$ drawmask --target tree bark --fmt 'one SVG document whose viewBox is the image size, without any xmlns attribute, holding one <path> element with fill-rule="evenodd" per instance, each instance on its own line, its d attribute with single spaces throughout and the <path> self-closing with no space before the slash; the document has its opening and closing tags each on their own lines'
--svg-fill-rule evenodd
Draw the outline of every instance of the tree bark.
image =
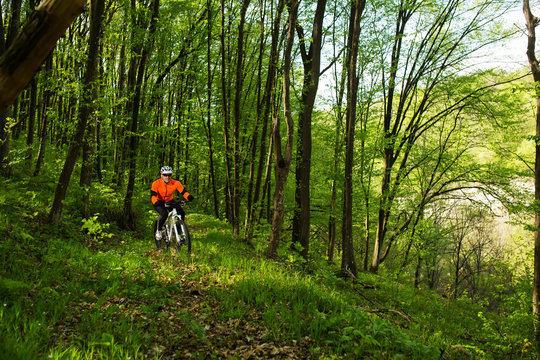
<svg viewBox="0 0 540 360">
<path fill-rule="evenodd" d="M 275 188 L 273 204 L 273 210 L 270 239 L 267 254 L 270 257 L 276 257 L 282 228 L 284 213 L 284 191 L 291 164 L 294 132 L 294 123 L 292 117 L 290 98 L 290 76 L 292 60 L 291 56 L 298 13 L 298 8 L 299 4 L 298 0 L 291 0 L 289 7 L 288 32 L 284 53 L 283 76 L 283 107 L 284 115 L 287 125 L 287 140 L 286 144 L 285 155 L 282 154 L 279 114 L 274 113 L 273 118 L 273 128 L 272 128 L 274 147 L 275 173 Z"/>
<path fill-rule="evenodd" d="M 266 41 L 266 11 L 261 11 L 260 29 L 258 49 L 257 72 L 256 82 L 255 86 L 257 95 L 257 101 L 256 99 L 257 108 L 254 127 L 252 133 L 250 145 L 249 176 L 247 187 L 247 200 L 245 216 L 244 235 L 245 241 L 249 241 L 252 237 L 253 231 L 255 225 L 253 220 L 254 198 L 254 186 L 256 175 L 255 167 L 261 169 L 261 163 L 256 161 L 258 149 L 260 153 L 264 150 L 258 148 L 259 132 L 260 125 L 264 111 L 262 107 L 263 101 L 260 100 L 266 96 L 262 89 L 263 60 L 265 52 L 267 46 Z M 270 5 L 273 9 L 273 0 Z M 271 66 L 268 67 L 270 71 Z M 257 175 L 262 174 L 258 172 Z"/>
<path fill-rule="evenodd" d="M 535 216 L 534 249 L 534 272 L 533 295 L 533 308 L 535 336 L 535 344 L 540 355 L 540 306 L 539 302 L 540 296 L 540 140 L 540 96 L 537 96 L 536 116 L 535 157 Z M 540 65 L 535 53 L 535 46 L 536 38 L 535 29 L 539 22 L 539 19 L 531 13 L 529 2 L 528 0 L 523 0 L 523 11 L 525 16 L 528 35 L 527 55 L 534 81 L 536 85 L 540 84 Z"/>
<path fill-rule="evenodd" d="M 4 176 L 9 177 L 11 174 L 11 168 L 9 159 L 10 139 L 10 130 L 8 129 L 7 118 L 11 112 L 9 108 L 0 112 L 0 171 Z M 11 5 L 11 13 L 6 37 L 4 39 L 4 30 L 3 26 L 0 34 L 0 52 L 2 55 L 12 43 L 19 30 L 20 24 L 21 4 L 22 0 L 12 0 Z M 0 24 L 3 24 L 3 20 L 1 16 L 1 10 L 0 12 Z"/>
<path fill-rule="evenodd" d="M 356 111 L 358 88 L 357 62 L 359 45 L 360 25 L 361 18 L 365 5 L 365 0 L 356 0 L 351 7 L 349 27 L 349 36 L 347 42 L 348 53 L 347 58 L 347 98 L 346 121 L 345 177 L 344 192 L 343 218 L 342 235 L 342 257 L 341 270 L 345 273 L 350 273 L 356 277 L 358 272 L 354 254 L 352 223 L 353 189 L 352 186 L 352 172 L 354 160 L 354 138 L 356 119 Z"/>
<path fill-rule="evenodd" d="M 221 73 L 221 80 L 222 94 L 221 95 L 223 122 L 223 131 L 225 151 L 225 175 L 226 181 L 224 190 L 225 192 L 225 210 L 227 220 L 232 223 L 234 222 L 234 215 L 232 207 L 233 199 L 232 181 L 231 176 L 232 170 L 231 157 L 230 124 L 229 103 L 227 77 L 227 72 L 226 59 L 228 58 L 226 53 L 225 34 L 225 1 L 221 0 L 221 17 L 220 40 Z"/>
<path fill-rule="evenodd" d="M 217 192 L 214 158 L 213 139 L 211 127 L 212 87 L 211 55 L 212 35 L 212 7 L 211 0 L 207 0 L 207 7 L 208 20 L 207 25 L 208 29 L 207 40 L 207 112 L 206 127 L 209 150 L 210 174 L 210 179 L 212 188 L 212 192 L 214 209 L 214 214 L 216 218 L 220 218 L 219 213 L 218 193 Z"/>
<path fill-rule="evenodd" d="M 391 127 L 392 113 L 396 83 L 397 70 L 405 26 L 408 19 L 405 12 L 400 9 L 397 21 L 395 38 L 392 50 L 391 61 L 390 76 L 385 110 L 383 124 L 384 137 L 383 162 L 383 177 L 381 183 L 381 194 L 379 206 L 377 228 L 372 260 L 371 269 L 373 272 L 377 272 L 379 266 L 381 249 L 387 227 L 386 226 L 389 203 L 390 182 L 392 169 L 395 160 L 393 157 L 394 135 L 391 131 Z"/>
<path fill-rule="evenodd" d="M 57 41 L 69 26 L 82 11 L 86 1 L 82 0 L 43 0 L 32 14 L 29 20 L 7 50 L 0 58 L 0 112 L 4 112 L 30 81 L 41 65 L 54 47 Z"/>
<path fill-rule="evenodd" d="M 33 78 L 30 83 L 29 94 L 30 92 L 30 101 L 28 111 L 28 116 L 27 133 L 26 144 L 27 148 L 26 150 L 27 154 L 26 156 L 29 163 L 33 162 L 32 161 L 33 153 L 33 148 L 32 148 L 34 141 L 35 125 L 37 113 L 37 91 L 38 93 L 37 84 L 37 79 Z"/>
<path fill-rule="evenodd" d="M 243 72 L 245 51 L 244 48 L 244 29 L 247 9 L 251 0 L 243 0 L 241 8 L 238 32 L 238 39 L 236 55 L 235 93 L 235 97 L 233 109 L 233 147 L 234 155 L 233 159 L 234 175 L 234 180 L 232 192 L 232 216 L 233 234 L 236 238 L 239 234 L 240 220 L 240 207 L 241 191 L 240 184 L 241 180 L 240 167 L 241 169 L 240 150 L 241 103 L 243 88 L 243 80 L 244 76 Z"/>
<path fill-rule="evenodd" d="M 253 234 L 255 223 L 259 223 L 264 207 L 265 187 L 262 183 L 263 175 L 263 169 L 266 169 L 265 176 L 271 168 L 271 147 L 267 146 L 266 141 L 267 136 L 269 119 L 272 108 L 272 98 L 279 58 L 278 49 L 278 44 L 280 40 L 280 28 L 281 18 L 285 4 L 284 1 L 279 1 L 272 27 L 271 42 L 268 69 L 265 87 L 262 97 L 262 100 L 258 107 L 257 117 L 262 120 L 261 141 L 259 149 L 259 153 L 257 171 L 255 178 L 255 186 L 253 192 L 253 198 L 251 208 L 247 206 L 250 211 L 246 238 L 251 238 Z M 262 40 L 261 38 L 261 59 L 262 57 Z M 255 161 L 255 156 L 252 160 Z"/>
<path fill-rule="evenodd" d="M 142 94 L 142 87 L 147 60 L 153 43 L 153 36 L 155 32 L 159 15 L 160 0 L 154 0 L 152 4 L 152 17 L 146 42 L 143 47 L 140 60 L 137 69 L 137 74 L 132 105 L 132 114 L 129 128 L 130 130 L 128 156 L 128 169 L 129 167 L 128 182 L 123 207 L 124 218 L 125 220 L 124 226 L 131 229 L 135 227 L 132 205 L 135 183 L 138 143 L 138 128 L 140 105 Z"/>
<path fill-rule="evenodd" d="M 127 23 L 129 18 L 128 12 L 130 11 L 126 7 L 123 26 L 124 34 L 119 58 L 118 71 L 118 90 L 117 92 L 118 96 L 116 100 L 117 104 L 113 108 L 114 119 L 113 124 L 114 149 L 113 160 L 113 173 L 117 175 L 112 177 L 112 182 L 113 184 L 119 187 L 123 185 L 125 157 L 125 130 L 124 119 L 123 98 L 127 95 L 125 94 L 126 76 L 126 47 L 125 40 L 127 27 Z"/>
<path fill-rule="evenodd" d="M 337 220 L 336 216 L 337 206 L 337 191 L 338 173 L 340 165 L 340 161 L 343 145 L 343 102 L 346 85 L 346 69 L 339 71 L 334 64 L 334 70 L 336 82 L 335 91 L 336 106 L 335 107 L 335 116 L 334 151 L 334 155 L 332 171 L 332 187 L 329 206 L 330 212 L 328 223 L 328 237 L 327 256 L 328 262 L 333 263 L 334 259 L 334 252 L 336 244 L 337 228 Z M 332 42 L 333 50 L 333 58 L 339 58 L 337 49 L 338 39 L 336 39 L 336 28 L 334 22 Z M 335 9 L 334 17 L 337 17 L 337 10 Z"/>
<path fill-rule="evenodd" d="M 33 175 L 34 177 L 38 176 L 42 165 L 44 160 L 46 149 L 47 140 L 48 118 L 48 109 L 50 105 L 51 97 L 51 89 L 47 88 L 44 93 L 43 98 L 43 107 L 41 125 L 39 137 L 40 144 L 38 154 L 37 156 L 35 169 Z M 48 75 L 52 69 L 53 62 L 52 56 L 49 56 L 46 62 L 46 69 L 45 76 L 49 76 Z"/>
<path fill-rule="evenodd" d="M 311 42 L 308 53 L 306 50 L 305 45 L 306 40 L 300 27 L 298 27 L 304 71 L 304 79 L 302 91 L 301 111 L 300 111 L 298 127 L 297 148 L 295 207 L 293 222 L 293 244 L 298 242 L 301 246 L 301 254 L 306 260 L 309 252 L 310 218 L 310 184 L 312 139 L 311 126 L 313 109 L 318 87 L 320 75 L 321 48 L 323 33 L 323 23 L 327 0 L 318 0 L 313 25 L 313 29 L 311 37 Z"/>
<path fill-rule="evenodd" d="M 95 95 L 92 89 L 97 76 L 98 62 L 97 54 L 99 49 L 99 45 L 101 33 L 101 26 L 104 9 L 105 0 L 91 0 L 90 16 L 91 20 L 88 55 L 85 75 L 83 79 L 82 101 L 80 105 L 79 119 L 76 130 L 71 141 L 66 159 L 57 185 L 53 202 L 49 215 L 49 221 L 55 223 L 59 223 L 62 211 L 62 203 L 65 198 L 67 190 L 76 161 L 79 155 L 88 119 L 91 113 L 92 105 Z"/>
<path fill-rule="evenodd" d="M 88 217 L 88 207 L 90 196 L 90 188 L 92 184 L 92 179 L 93 167 L 96 143 L 96 128 L 95 119 L 90 119 L 88 124 L 83 141 L 82 148 L 82 163 L 79 183 L 82 188 L 82 213 L 84 217 Z M 93 115 L 89 115 L 90 118 Z"/>
</svg>

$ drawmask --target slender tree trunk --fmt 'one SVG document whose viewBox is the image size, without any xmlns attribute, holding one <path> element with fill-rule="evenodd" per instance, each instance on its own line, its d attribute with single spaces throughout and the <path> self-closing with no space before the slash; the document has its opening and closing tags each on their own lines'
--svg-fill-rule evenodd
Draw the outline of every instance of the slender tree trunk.
<svg viewBox="0 0 540 360">
<path fill-rule="evenodd" d="M 271 222 L 271 200 L 270 187 L 272 172 L 272 159 L 274 154 L 273 147 L 274 149 L 273 136 L 270 136 L 270 142 L 268 148 L 265 170 L 264 183 L 263 183 L 261 203 L 259 214 L 259 219 L 265 218 L 269 224 Z M 266 204 L 264 203 L 266 199 Z"/>
<path fill-rule="evenodd" d="M 345 166 L 344 200 L 343 211 L 342 242 L 342 259 L 341 270 L 346 273 L 350 272 L 355 278 L 358 272 L 354 254 L 352 226 L 352 212 L 353 200 L 352 177 L 352 171 L 354 159 L 354 137 L 356 121 L 356 111 L 358 88 L 357 62 L 359 45 L 360 25 L 361 18 L 365 4 L 365 0 L 356 0 L 351 7 L 349 30 L 347 64 L 347 99 L 346 122 L 346 143 Z"/>
<path fill-rule="evenodd" d="M 241 104 L 243 88 L 243 72 L 245 51 L 244 48 L 244 30 L 246 14 L 250 0 L 243 0 L 241 8 L 238 32 L 238 39 L 236 55 L 235 93 L 233 112 L 233 159 L 234 177 L 232 193 L 232 216 L 233 234 L 236 238 L 239 234 L 240 220 L 240 205 L 241 193 L 240 184 L 241 180 L 240 167 L 241 169 L 240 150 Z"/>
<path fill-rule="evenodd" d="M 82 204 L 82 213 L 84 217 L 89 217 L 88 208 L 90 197 L 90 190 L 92 183 L 92 178 L 94 166 L 97 162 L 96 160 L 97 144 L 99 140 L 97 132 L 98 120 L 95 115 L 96 106 L 95 106 L 93 101 L 90 109 L 89 122 L 82 146 L 82 162 L 80 178 L 80 185 L 83 189 Z M 97 80 L 92 88 L 93 93 L 91 98 L 98 99 L 99 85 Z M 100 45 L 97 55 L 98 59 L 101 59 L 102 47 Z M 102 78 L 103 74 L 100 66 L 98 77 Z"/>
<path fill-rule="evenodd" d="M 347 73 L 345 69 L 339 71 L 334 64 L 335 83 L 336 82 L 335 90 L 336 104 L 334 144 L 334 155 L 332 171 L 332 190 L 330 200 L 330 212 L 328 226 L 328 238 L 327 257 L 329 262 L 333 263 L 334 251 L 336 245 L 337 227 L 336 211 L 337 195 L 337 189 L 338 175 L 343 144 L 343 102 L 346 85 L 346 79 Z M 334 58 L 338 58 L 338 52 L 336 48 L 338 41 L 336 38 L 336 28 L 334 23 L 332 35 L 333 53 Z M 334 17 L 338 16 L 336 8 L 335 10 Z"/>
<path fill-rule="evenodd" d="M 318 89 L 320 73 L 321 48 L 323 33 L 323 23 L 327 0 L 318 0 L 313 24 L 313 28 L 309 52 L 306 51 L 305 44 L 305 38 L 300 28 L 298 26 L 302 57 L 304 66 L 304 80 L 302 92 L 302 100 L 298 126 L 296 176 L 296 186 L 295 199 L 296 203 L 293 222 L 293 244 L 298 242 L 301 246 L 301 255 L 306 259 L 308 258 L 309 248 L 310 222 L 310 190 L 311 156 L 312 140 L 311 127 L 313 108 Z"/>
<path fill-rule="evenodd" d="M 118 175 L 112 177 L 112 183 L 118 186 L 121 186 L 123 182 L 124 157 L 125 139 L 124 133 L 125 133 L 123 102 L 122 100 L 125 95 L 126 73 L 126 55 L 125 34 L 124 39 L 120 52 L 118 68 L 118 92 L 117 104 L 113 109 L 113 113 L 116 121 L 114 121 L 112 130 L 114 139 L 113 173 Z M 129 18 L 126 13 L 126 18 Z M 123 29 L 126 29 L 125 24 Z"/>
<path fill-rule="evenodd" d="M 9 177 L 11 172 L 9 158 L 9 132 L 7 126 L 8 110 L 0 112 L 0 174 L 5 177 Z M 4 26 L 0 26 L 0 54 L 4 53 L 6 49 L 6 42 L 4 30 Z M 0 9 L 0 24 L 3 24 L 3 14 Z"/>
<path fill-rule="evenodd" d="M 294 123 L 292 117 L 290 98 L 290 74 L 292 62 L 291 56 L 294 39 L 295 28 L 297 22 L 299 1 L 297 0 L 291 0 L 289 11 L 288 30 L 286 45 L 284 52 L 283 77 L 283 107 L 284 115 L 287 125 L 287 140 L 286 144 L 285 155 L 282 154 L 279 114 L 273 113 L 273 126 L 272 130 L 274 142 L 275 176 L 275 188 L 273 204 L 274 204 L 271 226 L 271 231 L 269 245 L 267 252 L 268 257 L 276 257 L 280 239 L 284 215 L 284 191 L 291 164 L 294 132 Z"/>
<path fill-rule="evenodd" d="M 6 43 L 6 47 L 9 47 L 13 42 L 19 32 L 20 25 L 21 15 L 22 0 L 11 0 L 10 14 L 9 23 L 7 32 Z"/>
<path fill-rule="evenodd" d="M 262 101 L 258 107 L 258 117 L 262 120 L 261 141 L 259 149 L 259 153 L 257 171 L 253 196 L 250 219 L 248 226 L 247 237 L 251 238 L 253 234 L 255 224 L 258 223 L 264 210 L 264 205 L 265 191 L 267 182 L 263 182 L 263 170 L 266 178 L 271 170 L 271 146 L 267 146 L 266 142 L 270 115 L 272 110 L 273 88 L 279 59 L 278 46 L 280 39 L 280 28 L 281 18 L 285 4 L 284 0 L 279 0 L 272 26 L 271 45 L 268 69 L 267 77 L 265 87 L 262 98 Z M 262 56 L 262 48 L 261 50 L 261 58 Z"/>
<path fill-rule="evenodd" d="M 367 128 L 369 116 L 369 103 L 365 113 L 364 119 L 361 119 L 362 127 L 362 134 L 360 144 L 360 152 L 361 184 L 362 196 L 365 210 L 363 234 L 364 243 L 363 260 L 363 270 L 366 271 L 369 269 L 370 239 L 371 218 L 370 213 L 371 212 L 370 205 L 371 205 L 370 198 L 371 186 L 373 174 L 373 169 L 375 162 L 375 156 L 371 156 L 369 167 L 367 161 L 368 159 L 366 145 L 366 140 L 368 132 Z"/>
<path fill-rule="evenodd" d="M 225 172 L 226 182 L 224 192 L 225 190 L 225 201 L 226 217 L 229 222 L 234 223 L 233 201 L 232 176 L 231 151 L 230 130 L 230 122 L 228 90 L 226 61 L 227 57 L 225 39 L 225 1 L 221 0 L 221 17 L 220 40 L 221 72 L 222 109 L 223 121 L 224 126 L 223 131 L 225 151 Z"/>
<path fill-rule="evenodd" d="M 35 169 L 33 175 L 34 177 L 38 176 L 42 166 L 44 160 L 46 149 L 47 138 L 48 120 L 48 109 L 50 105 L 51 97 L 51 91 L 48 87 L 44 92 L 43 99 L 43 104 L 42 117 L 39 138 L 40 144 L 36 161 Z M 50 55 L 46 62 L 46 67 L 45 76 L 48 76 L 52 70 L 53 59 Z"/>
<path fill-rule="evenodd" d="M 417 263 L 417 265 L 415 269 L 415 274 L 414 287 L 416 290 L 419 286 L 420 282 L 420 274 L 422 262 L 422 257 L 420 256 L 418 256 Z"/>
<path fill-rule="evenodd" d="M 247 186 L 247 202 L 245 215 L 244 234 L 245 241 L 249 241 L 252 237 L 252 233 L 254 226 L 252 219 L 254 202 L 254 186 L 256 174 L 255 167 L 262 165 L 257 163 L 257 150 L 260 154 L 261 149 L 258 149 L 259 131 L 263 111 L 261 98 L 266 94 L 262 94 L 262 85 L 263 61 L 266 45 L 265 37 L 266 35 L 266 29 L 265 25 L 266 21 L 266 12 L 262 11 L 260 22 L 260 27 L 257 69 L 257 79 L 255 84 L 257 96 L 257 108 L 254 128 L 252 134 L 250 147 L 251 151 L 249 155 L 250 159 L 249 174 L 249 178 Z"/>
<path fill-rule="evenodd" d="M 212 37 L 212 25 L 213 21 L 212 16 L 212 5 L 211 0 L 207 0 L 207 7 L 208 18 L 207 25 L 208 29 L 207 40 L 207 120 L 206 128 L 207 130 L 207 135 L 209 150 L 210 174 L 210 179 L 212 191 L 214 210 L 214 214 L 216 218 L 220 218 L 217 188 L 214 161 L 214 154 L 212 133 L 211 124 L 212 89 L 211 53 Z"/>
<path fill-rule="evenodd" d="M 160 0 L 154 0 L 152 4 L 152 16 L 146 42 L 143 46 L 140 60 L 137 69 L 137 74 L 132 105 L 132 114 L 129 129 L 130 129 L 128 159 L 128 169 L 129 167 L 128 182 L 123 206 L 123 210 L 125 221 L 124 226 L 131 229 L 135 228 L 134 215 L 132 205 L 135 183 L 137 157 L 138 143 L 138 127 L 140 107 L 142 92 L 142 87 L 146 65 L 153 42 L 153 36 L 155 32 L 159 15 Z"/>
<path fill-rule="evenodd" d="M 336 196 L 337 198 L 336 189 L 336 182 L 332 180 L 332 187 L 329 206 L 330 208 L 330 214 L 328 224 L 328 232 L 327 251 L 326 253 L 328 262 L 333 263 L 334 253 L 336 241 L 336 219 L 335 215 L 336 207 Z"/>
<path fill-rule="evenodd" d="M 535 221 L 534 244 L 534 273 L 533 296 L 533 310 L 534 318 L 535 340 L 537 350 L 540 355 L 540 140 L 540 96 L 537 96 L 536 117 L 536 135 L 535 140 L 536 144 L 535 151 Z M 531 13 L 529 2 L 528 0 L 523 0 L 523 10 L 526 21 L 528 33 L 528 37 L 527 54 L 534 80 L 536 85 L 540 84 L 540 65 L 535 53 L 535 44 L 536 40 L 535 29 L 539 22 L 539 19 Z"/>
<path fill-rule="evenodd" d="M 463 236 L 460 236 L 457 246 L 456 252 L 455 254 L 456 258 L 456 262 L 454 268 L 454 288 L 452 292 L 452 298 L 457 299 L 458 293 L 458 289 L 460 281 L 459 279 L 461 264 L 461 251 L 463 239 Z"/>
<path fill-rule="evenodd" d="M 11 109 L 5 109 L 7 110 L 0 113 L 0 173 L 8 178 L 11 174 L 11 169 L 9 157 L 10 141 L 10 131 L 8 128 L 7 119 L 10 113 L 12 112 Z M 3 26 L 0 35 L 0 54 L 4 54 L 6 50 L 12 43 L 19 30 L 20 24 L 21 0 L 12 0 L 11 5 L 11 9 L 9 23 L 7 33 L 7 37 L 4 37 L 4 29 Z M 1 16 L 1 10 L 0 12 L 0 24 L 3 24 L 3 20 Z"/>
<path fill-rule="evenodd" d="M 392 51 L 390 75 L 387 95 L 385 101 L 385 107 L 383 123 L 384 140 L 383 141 L 384 146 L 383 151 L 383 176 L 381 182 L 381 194 L 379 204 L 377 227 L 372 259 L 371 271 L 377 272 L 380 264 L 380 255 L 387 227 L 387 221 L 390 205 L 390 185 L 392 170 L 395 161 L 393 148 L 395 141 L 393 131 L 391 128 L 391 123 L 393 112 L 394 95 L 396 90 L 396 80 L 403 36 L 408 19 L 405 14 L 404 10 L 400 9 L 397 20 L 396 29 Z"/>
<path fill-rule="evenodd" d="M 190 123 L 188 118 L 187 120 L 187 124 L 186 128 L 185 141 L 184 140 L 185 148 L 184 159 L 183 163 L 184 163 L 186 167 L 186 171 L 184 171 L 183 185 L 184 184 L 188 184 L 189 182 L 189 170 L 191 169 L 190 158 L 189 146 L 190 142 L 190 130 L 191 128 Z M 188 113 L 192 113 L 191 105 L 188 105 Z M 179 166 L 176 167 L 179 168 Z"/>
<path fill-rule="evenodd" d="M 85 75 L 83 79 L 82 101 L 80 105 L 79 119 L 75 133 L 70 144 L 66 160 L 63 167 L 55 193 L 55 195 L 49 215 L 49 222 L 59 223 L 62 210 L 62 203 L 65 198 L 67 190 L 75 164 L 80 152 L 87 122 L 91 112 L 94 93 L 92 89 L 97 76 L 98 57 L 97 56 L 101 34 L 101 26 L 104 10 L 105 0 L 92 0 L 91 3 L 90 17 L 91 21 L 87 62 Z"/>
<path fill-rule="evenodd" d="M 0 173 L 5 177 L 11 177 L 11 167 L 9 158 L 10 140 L 10 136 L 9 132 L 7 128 L 7 120 L 10 114 L 9 108 L 8 109 L 0 113 Z"/>
<path fill-rule="evenodd" d="M 27 153 L 26 157 L 29 163 L 32 163 L 33 153 L 33 148 L 35 128 L 36 117 L 37 109 L 37 91 L 38 93 L 37 84 L 37 79 L 33 78 L 30 83 L 30 89 L 29 87 L 30 97 L 30 102 L 28 112 L 27 137 L 26 139 Z"/>
<path fill-rule="evenodd" d="M 96 126 L 96 137 L 95 152 L 96 150 L 94 164 L 97 178 L 100 183 L 103 183 L 103 177 L 102 168 L 106 165 L 106 161 L 102 157 L 102 148 L 101 119 L 97 119 Z"/>
<path fill-rule="evenodd" d="M 96 132 L 95 119 L 91 118 L 86 130 L 86 133 L 83 140 L 82 149 L 82 161 L 79 185 L 83 188 L 82 205 L 82 213 L 84 217 L 89 217 L 88 209 L 90 189 L 92 182 L 92 176 L 94 159 L 96 142 Z"/>
</svg>

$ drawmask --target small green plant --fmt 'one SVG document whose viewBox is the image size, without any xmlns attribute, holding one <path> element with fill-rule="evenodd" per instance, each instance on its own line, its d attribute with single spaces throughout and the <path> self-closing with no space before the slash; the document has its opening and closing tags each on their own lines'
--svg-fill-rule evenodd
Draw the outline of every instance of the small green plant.
<svg viewBox="0 0 540 360">
<path fill-rule="evenodd" d="M 98 218 L 99 216 L 99 212 L 93 216 L 87 219 L 82 219 L 82 224 L 81 229 L 93 238 L 93 240 L 102 243 L 104 239 L 111 238 L 115 235 L 106 231 L 110 228 L 110 223 L 101 223 Z"/>
</svg>

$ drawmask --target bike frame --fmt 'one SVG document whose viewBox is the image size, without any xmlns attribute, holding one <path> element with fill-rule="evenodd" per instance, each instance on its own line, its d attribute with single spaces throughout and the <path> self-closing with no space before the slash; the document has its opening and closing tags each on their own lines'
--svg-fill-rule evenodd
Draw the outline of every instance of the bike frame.
<svg viewBox="0 0 540 360">
<path fill-rule="evenodd" d="M 171 241 L 173 233 L 176 237 L 177 240 L 181 238 L 178 231 L 176 224 L 178 220 L 182 221 L 181 217 L 177 212 L 177 211 L 174 207 L 173 209 L 169 214 L 167 219 L 165 225 L 167 236 L 167 241 Z"/>
<path fill-rule="evenodd" d="M 182 245 L 187 244 L 187 252 L 190 253 L 191 251 L 191 240 L 187 226 L 180 215 L 174 207 L 169 213 L 165 223 L 165 227 L 166 233 L 162 241 L 164 241 L 167 249 L 169 248 L 172 242 L 174 242 L 175 248 L 179 252 Z M 180 206 L 185 205 L 185 201 L 180 201 Z M 171 205 L 167 206 L 167 203 L 164 207 L 171 207 Z M 157 239 L 156 242 L 157 245 Z"/>
</svg>

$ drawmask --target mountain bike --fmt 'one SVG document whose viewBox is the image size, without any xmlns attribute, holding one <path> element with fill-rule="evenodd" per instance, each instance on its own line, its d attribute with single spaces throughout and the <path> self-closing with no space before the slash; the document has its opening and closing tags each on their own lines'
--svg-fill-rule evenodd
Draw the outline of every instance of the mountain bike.
<svg viewBox="0 0 540 360">
<path fill-rule="evenodd" d="M 159 241 L 155 236 L 156 245 L 159 250 L 164 246 L 167 250 L 173 245 L 179 254 L 182 246 L 186 245 L 188 254 L 191 254 L 191 239 L 188 228 L 175 208 L 170 204 L 165 204 L 165 208 L 172 208 L 169 213 L 164 226 L 165 233 Z M 154 220 L 154 235 L 157 229 L 157 220 Z M 185 205 L 186 201 L 180 201 L 181 206 Z"/>
</svg>

